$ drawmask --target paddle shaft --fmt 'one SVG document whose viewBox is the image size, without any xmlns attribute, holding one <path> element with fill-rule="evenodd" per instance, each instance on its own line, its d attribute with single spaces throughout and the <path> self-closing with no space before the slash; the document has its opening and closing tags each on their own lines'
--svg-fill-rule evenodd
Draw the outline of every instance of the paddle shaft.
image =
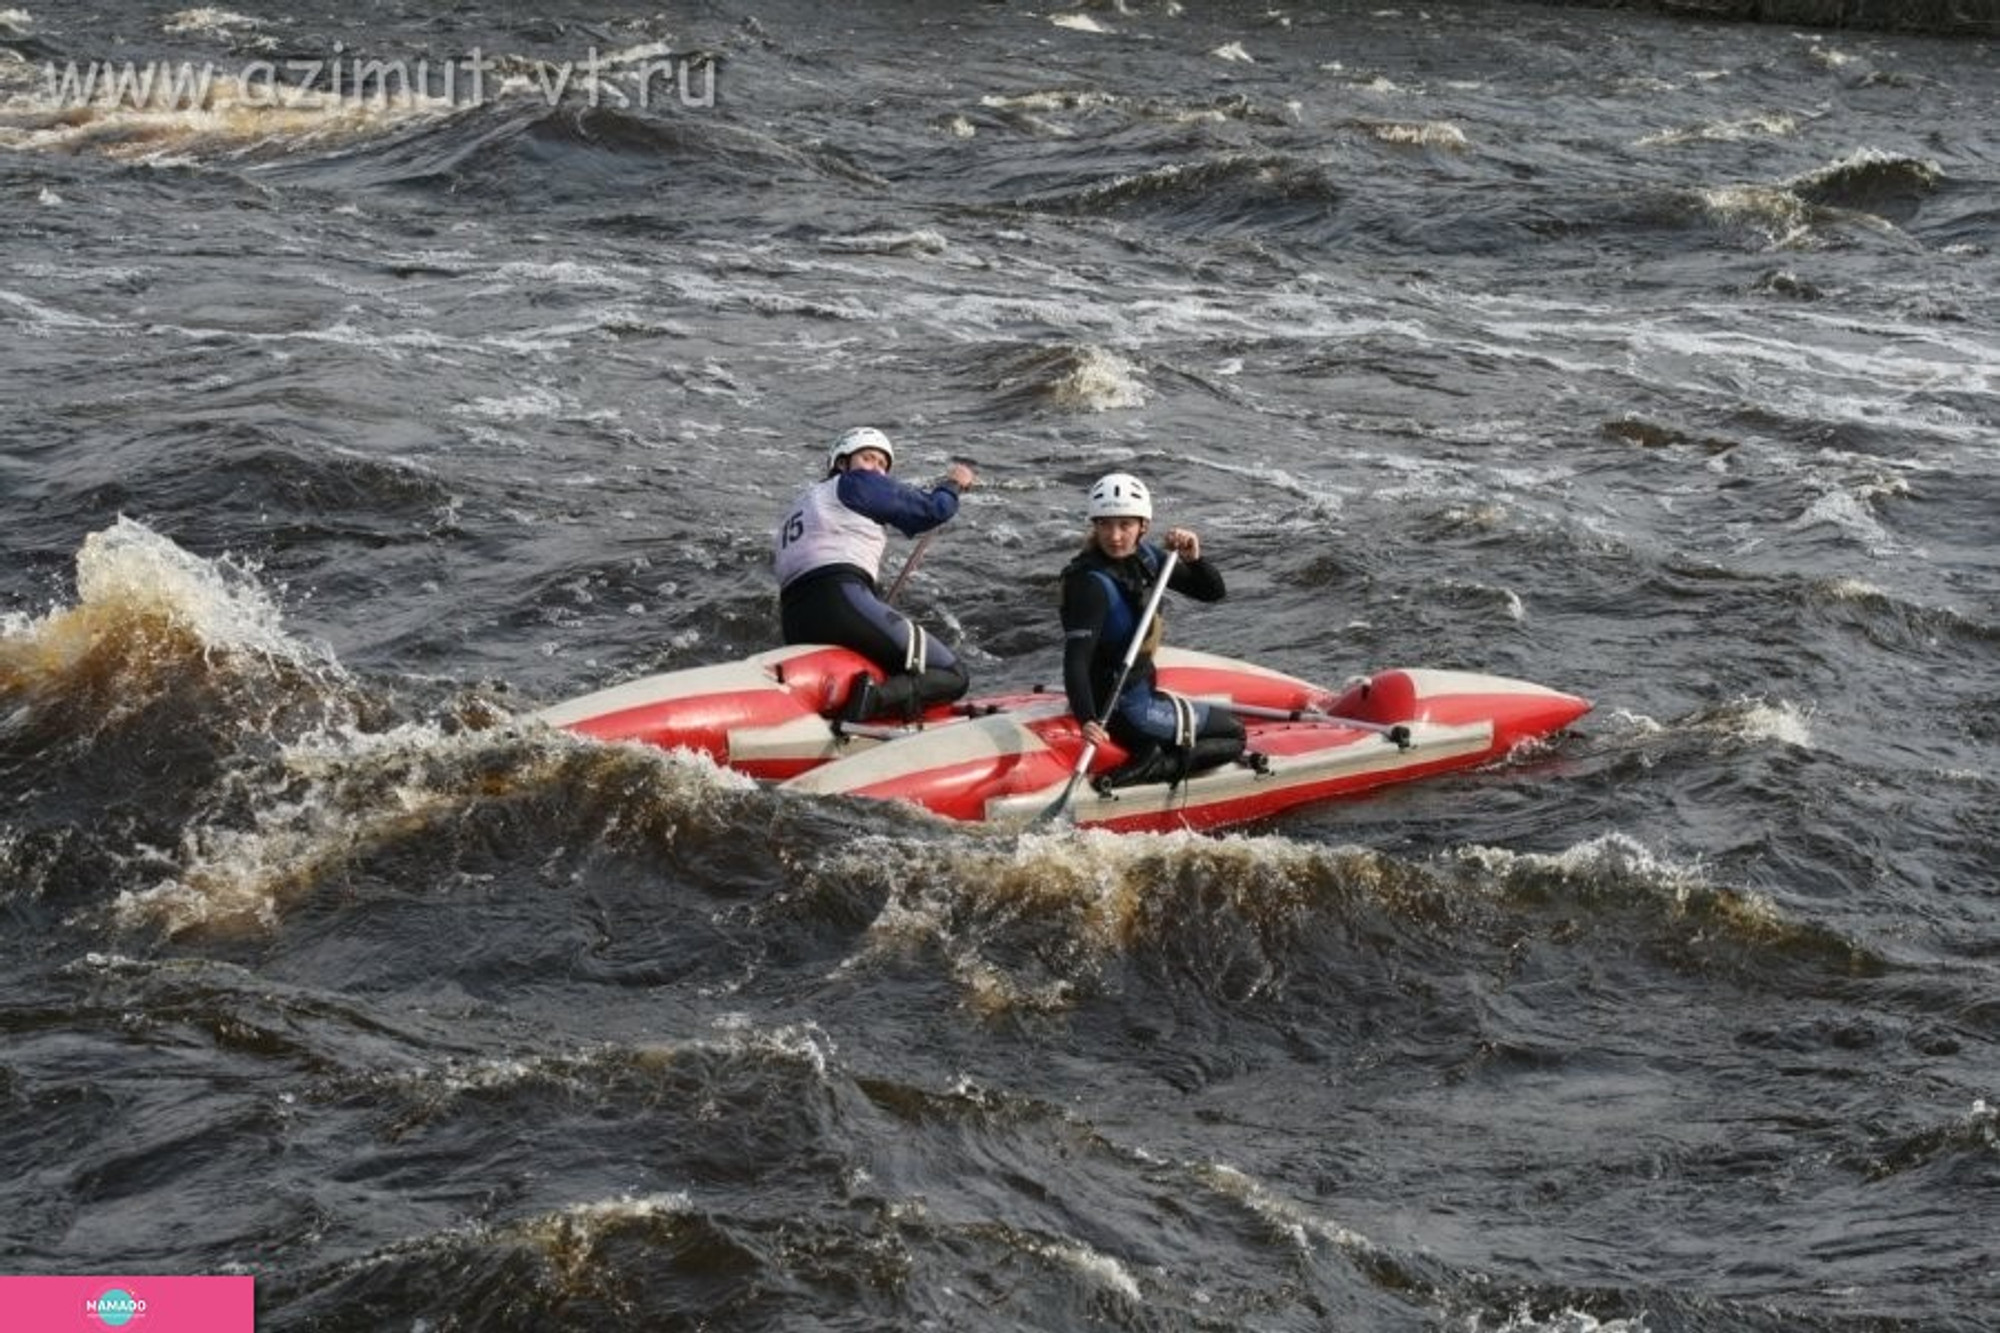
<svg viewBox="0 0 2000 1333">
<path fill-rule="evenodd" d="M 883 602 L 888 605 L 892 605 L 940 529 L 933 528 L 922 536 L 883 597 Z"/>
<path fill-rule="evenodd" d="M 882 599 L 885 605 L 893 605 L 904 585 L 918 565 L 940 529 L 933 528 L 921 537 Z M 965 485 L 970 486 L 970 471 Z"/>
<path fill-rule="evenodd" d="M 1126 685 L 1178 560 L 1178 551 L 1169 550 L 1128 645 L 1113 685 L 1094 720 L 1100 728 L 1107 724 Z M 1095 741 L 1087 740 L 1062 792 L 1054 802 L 1033 821 L 1038 824 L 1051 821 L 1065 812 L 1078 784 L 1087 772 L 1098 747 Z"/>
<path fill-rule="evenodd" d="M 1409 727 L 1405 724 L 1384 724 L 1330 714 L 1310 709 L 1285 709 L 1223 701 L 1215 705 L 1243 717 L 1337 725 L 1379 734 L 1407 749 L 1411 743 Z"/>
</svg>

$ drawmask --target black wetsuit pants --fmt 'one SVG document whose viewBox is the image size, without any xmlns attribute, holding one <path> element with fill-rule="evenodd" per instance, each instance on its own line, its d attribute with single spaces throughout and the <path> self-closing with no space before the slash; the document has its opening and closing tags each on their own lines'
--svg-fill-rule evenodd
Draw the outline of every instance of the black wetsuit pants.
<svg viewBox="0 0 2000 1333">
<path fill-rule="evenodd" d="M 851 648 L 884 670 L 888 677 L 878 691 L 871 717 L 913 717 L 929 706 L 958 700 L 969 689 L 969 676 L 950 649 L 880 600 L 860 571 L 841 570 L 804 576 L 786 587 L 781 595 L 781 631 L 786 644 L 825 643 Z"/>
</svg>

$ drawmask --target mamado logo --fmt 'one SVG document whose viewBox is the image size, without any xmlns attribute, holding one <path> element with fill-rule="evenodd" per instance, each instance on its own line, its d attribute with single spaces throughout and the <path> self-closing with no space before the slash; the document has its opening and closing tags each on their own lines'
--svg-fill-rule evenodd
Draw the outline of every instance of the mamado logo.
<svg viewBox="0 0 2000 1333">
<path fill-rule="evenodd" d="M 247 1275 L 150 1275 L 112 1270 L 89 1274 L 21 1276 L 0 1275 L 0 1333 L 83 1333 L 110 1328 L 125 1333 L 255 1333 L 255 1279 Z"/>
<path fill-rule="evenodd" d="M 106 1327 L 122 1327 L 143 1316 L 147 1308 L 147 1301 L 115 1286 L 85 1301 L 85 1314 Z"/>
</svg>

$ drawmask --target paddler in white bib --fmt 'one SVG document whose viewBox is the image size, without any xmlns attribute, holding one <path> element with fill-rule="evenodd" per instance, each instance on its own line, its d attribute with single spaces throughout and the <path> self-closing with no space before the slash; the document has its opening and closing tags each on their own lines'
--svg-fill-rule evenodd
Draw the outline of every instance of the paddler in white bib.
<svg viewBox="0 0 2000 1333">
<path fill-rule="evenodd" d="M 847 647 L 865 656 L 887 674 L 880 684 L 866 674 L 855 679 L 842 718 L 852 723 L 888 716 L 910 719 L 931 705 L 954 701 L 968 691 L 969 677 L 952 652 L 883 601 L 877 585 L 889 527 L 913 537 L 942 525 L 957 513 L 960 495 L 975 484 L 974 470 L 957 461 L 928 489 L 893 480 L 894 446 L 882 431 L 863 426 L 843 433 L 829 451 L 825 478 L 804 490 L 788 510 L 777 531 L 774 567 L 780 586 L 781 633 L 786 644 L 825 643 Z"/>
</svg>

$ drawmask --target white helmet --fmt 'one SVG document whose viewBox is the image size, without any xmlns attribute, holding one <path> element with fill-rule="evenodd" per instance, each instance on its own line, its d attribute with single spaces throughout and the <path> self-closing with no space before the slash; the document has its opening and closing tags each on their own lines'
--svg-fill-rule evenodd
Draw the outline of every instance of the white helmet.
<svg viewBox="0 0 2000 1333">
<path fill-rule="evenodd" d="M 1129 474 L 1113 473 L 1096 480 L 1089 493 L 1087 513 L 1090 519 L 1128 517 L 1151 521 L 1152 507 L 1149 493 L 1144 483 Z"/>
<path fill-rule="evenodd" d="M 870 427 L 851 428 L 843 433 L 833 445 L 828 456 L 827 471 L 829 475 L 837 471 L 842 461 L 864 450 L 873 449 L 883 453 L 891 469 L 894 462 L 894 450 L 889 438 L 880 430 Z"/>
</svg>

